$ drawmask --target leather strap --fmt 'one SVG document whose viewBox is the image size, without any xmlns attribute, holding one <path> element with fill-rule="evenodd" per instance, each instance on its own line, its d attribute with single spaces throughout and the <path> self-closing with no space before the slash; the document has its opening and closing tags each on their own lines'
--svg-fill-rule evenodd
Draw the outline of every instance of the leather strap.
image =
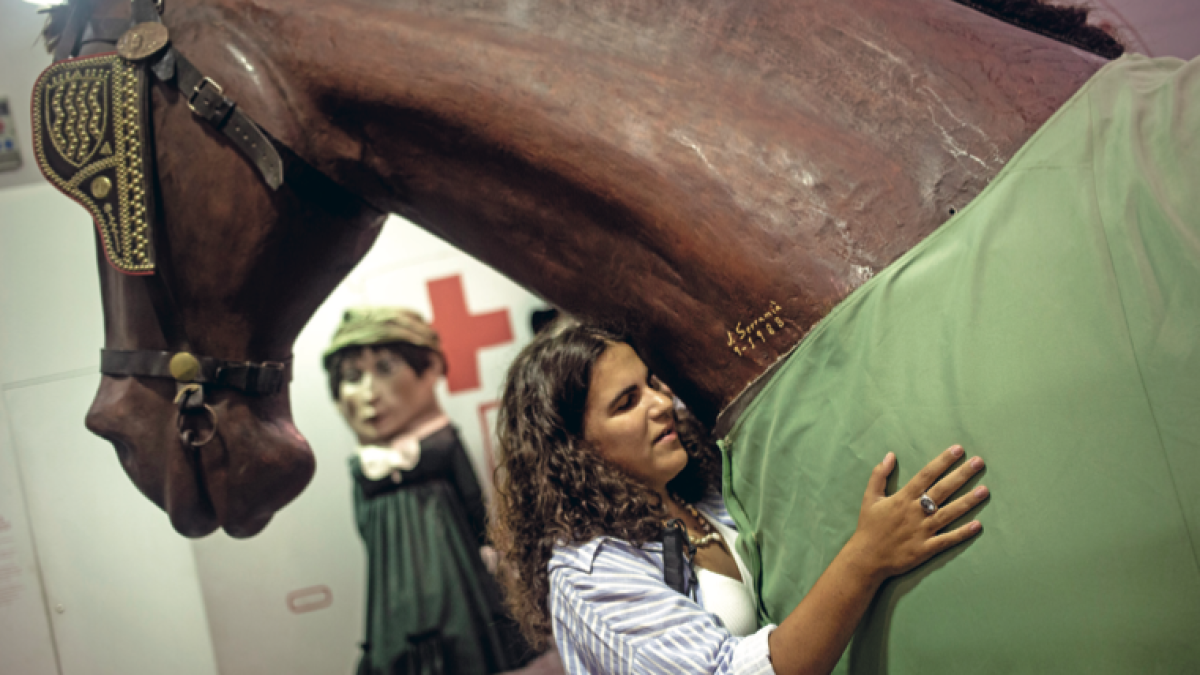
<svg viewBox="0 0 1200 675">
<path fill-rule="evenodd" d="M 253 121 L 238 108 L 236 102 L 225 96 L 217 83 L 204 75 L 189 61 L 170 46 L 167 51 L 173 58 L 175 75 L 174 84 L 184 95 L 192 111 L 222 133 L 248 158 L 253 162 L 269 187 L 275 191 L 283 184 L 284 174 L 283 162 L 273 143 Z M 157 76 L 159 70 L 153 69 Z"/>
<path fill-rule="evenodd" d="M 237 108 L 236 102 L 225 96 L 219 84 L 205 75 L 170 44 L 162 53 L 150 60 L 150 68 L 158 79 L 177 88 L 183 95 L 192 111 L 226 136 L 256 167 L 271 190 L 276 190 L 284 183 L 284 166 L 276 147 L 253 120 Z M 133 0 L 131 27 L 141 23 L 163 23 L 152 0 Z"/>
<path fill-rule="evenodd" d="M 227 387 L 252 395 L 272 395 L 282 390 L 292 377 L 292 357 L 282 361 L 245 362 L 221 360 L 209 357 L 192 355 L 200 363 L 200 371 L 190 382 L 219 387 Z M 170 370 L 170 362 L 179 352 L 140 350 L 131 351 L 102 349 L 100 369 L 103 374 L 113 376 L 151 377 L 175 379 Z"/>
</svg>

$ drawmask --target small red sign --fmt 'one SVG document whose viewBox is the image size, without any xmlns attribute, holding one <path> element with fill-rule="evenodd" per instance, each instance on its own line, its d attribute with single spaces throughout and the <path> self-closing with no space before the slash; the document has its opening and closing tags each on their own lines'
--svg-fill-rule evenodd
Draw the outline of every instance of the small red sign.
<svg viewBox="0 0 1200 675">
<path fill-rule="evenodd" d="M 496 470 L 495 456 L 495 449 L 493 439 L 495 433 L 491 419 L 493 415 L 499 408 L 499 401 L 494 400 L 479 404 L 478 413 L 481 426 L 481 431 L 484 444 L 484 454 L 489 480 Z"/>
</svg>

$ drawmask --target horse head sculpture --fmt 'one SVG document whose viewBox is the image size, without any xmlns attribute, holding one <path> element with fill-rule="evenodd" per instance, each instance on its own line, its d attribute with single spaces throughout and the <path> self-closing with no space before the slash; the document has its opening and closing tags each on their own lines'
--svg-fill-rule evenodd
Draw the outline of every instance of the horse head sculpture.
<svg viewBox="0 0 1200 675">
<path fill-rule="evenodd" d="M 230 373 L 280 367 L 306 320 L 373 242 L 386 212 L 399 213 L 572 313 L 626 326 L 653 368 L 711 424 L 841 299 L 922 239 L 978 193 L 1016 150 L 1105 61 L 946 0 L 810 2 L 423 2 L 276 0 L 165 0 L 159 18 L 130 21 L 141 0 L 73 0 L 51 26 L 60 58 L 108 53 L 134 23 L 162 23 L 167 43 L 145 58 L 152 154 L 155 275 L 135 276 L 116 271 L 99 253 L 108 352 L 159 352 L 157 370 L 110 368 L 86 418 L 89 429 L 113 443 L 128 475 L 184 535 L 201 536 L 220 526 L 234 536 L 251 536 L 304 487 L 314 469 L 312 454 L 291 421 L 286 389 L 255 391 L 229 386 Z M 283 177 L 276 182 L 228 129 L 236 109 L 280 157 Z M 168 53 L 192 64 L 197 77 L 154 74 Z M 198 357 L 187 377 L 159 377 L 180 351 Z"/>
<path fill-rule="evenodd" d="M 155 148 L 146 167 L 155 227 L 151 235 L 157 266 L 153 274 L 117 271 L 101 240 L 97 246 L 105 322 L 105 375 L 85 421 L 89 429 L 112 443 L 125 470 L 139 490 L 168 513 L 175 528 L 187 536 L 202 536 L 221 526 L 234 537 L 254 535 L 308 483 L 315 468 L 312 452 L 292 422 L 286 384 L 293 340 L 315 309 L 370 246 L 382 225 L 383 214 L 323 184 L 292 180 L 272 191 L 258 173 L 214 127 L 197 124 L 184 94 L 154 86 L 147 116 L 153 121 L 145 140 Z M 273 120 L 272 131 L 293 143 L 303 133 L 275 75 L 234 27 L 198 17 L 171 38 L 222 71 L 222 83 L 241 94 L 243 103 Z M 78 42 L 80 56 L 114 50 L 102 31 L 119 36 L 130 23 L 130 2 L 71 3 L 61 43 Z M 164 359 L 181 352 L 193 356 L 192 367 L 207 370 L 209 383 L 194 387 L 190 414 L 183 413 L 175 378 L 118 374 L 131 358 L 145 368 L 154 355 Z M 247 385 L 246 374 L 262 370 L 258 391 Z"/>
</svg>

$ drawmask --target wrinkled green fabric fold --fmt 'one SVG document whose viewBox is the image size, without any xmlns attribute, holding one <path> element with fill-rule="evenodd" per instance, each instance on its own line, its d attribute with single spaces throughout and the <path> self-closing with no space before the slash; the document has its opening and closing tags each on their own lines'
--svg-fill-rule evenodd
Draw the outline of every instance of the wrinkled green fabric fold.
<svg viewBox="0 0 1200 675">
<path fill-rule="evenodd" d="M 743 534 L 737 543 L 760 587 L 762 622 L 779 622 L 796 606 L 852 533 L 870 470 L 891 450 L 900 461 L 890 489 L 903 484 L 940 450 L 959 442 L 989 464 L 979 481 L 992 489 L 991 501 L 970 515 L 984 523 L 982 536 L 884 585 L 836 672 L 930 675 L 947 673 L 1200 673 L 1200 134 L 1200 62 L 1127 56 L 1105 67 L 1036 134 L 987 188 L 952 220 L 841 303 L 791 354 L 723 440 L 726 501 Z"/>
</svg>

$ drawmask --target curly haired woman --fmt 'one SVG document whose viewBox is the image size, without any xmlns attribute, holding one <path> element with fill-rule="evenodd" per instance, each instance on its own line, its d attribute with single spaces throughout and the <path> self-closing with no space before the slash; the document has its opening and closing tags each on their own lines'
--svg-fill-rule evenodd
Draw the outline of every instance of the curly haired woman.
<svg viewBox="0 0 1200 675">
<path fill-rule="evenodd" d="M 735 550 L 737 532 L 719 494 L 720 470 L 715 448 L 700 438 L 671 395 L 621 336 L 578 324 L 540 335 L 520 354 L 509 371 L 499 414 L 500 458 L 497 513 L 492 534 L 508 569 L 502 576 L 513 611 L 529 639 L 543 644 L 552 632 L 568 673 L 698 672 L 761 673 L 827 673 L 836 665 L 858 622 L 882 582 L 979 533 L 978 520 L 946 532 L 940 532 L 988 497 L 983 486 L 937 508 L 984 466 L 977 457 L 946 473 L 964 454 L 958 445 L 943 452 L 894 495 L 885 495 L 885 484 L 896 463 L 890 452 L 870 475 L 857 530 L 802 602 L 778 625 L 756 626 L 754 586 Z M 690 539 L 687 582 L 680 592 L 668 585 L 664 571 L 664 521 L 681 520 Z"/>
</svg>

